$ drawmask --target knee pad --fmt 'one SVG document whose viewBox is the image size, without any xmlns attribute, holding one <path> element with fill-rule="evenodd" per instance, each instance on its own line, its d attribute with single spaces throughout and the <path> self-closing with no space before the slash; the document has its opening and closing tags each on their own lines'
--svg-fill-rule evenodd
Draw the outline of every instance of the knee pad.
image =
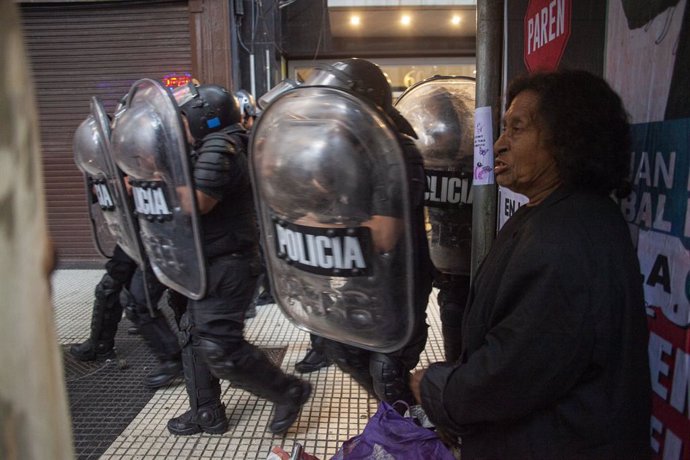
<svg viewBox="0 0 690 460">
<path fill-rule="evenodd" d="M 372 353 L 369 364 L 369 368 L 373 381 L 374 390 L 378 398 L 391 404 L 399 400 L 402 400 L 409 403 L 414 403 L 408 382 L 409 372 L 400 361 L 388 355 L 381 353 Z"/>
<path fill-rule="evenodd" d="M 102 278 L 100 282 L 96 286 L 95 291 L 95 295 L 96 299 L 101 300 L 106 300 L 110 297 L 112 297 L 116 294 L 121 290 L 123 285 L 119 282 L 106 273 Z"/>
<path fill-rule="evenodd" d="M 242 371 L 242 362 L 236 358 L 241 352 L 237 351 L 233 353 L 229 352 L 219 343 L 215 340 L 203 337 L 199 337 L 194 340 L 194 349 L 198 351 L 199 355 L 206 363 L 213 374 L 217 377 L 223 379 L 234 380 Z"/>
</svg>

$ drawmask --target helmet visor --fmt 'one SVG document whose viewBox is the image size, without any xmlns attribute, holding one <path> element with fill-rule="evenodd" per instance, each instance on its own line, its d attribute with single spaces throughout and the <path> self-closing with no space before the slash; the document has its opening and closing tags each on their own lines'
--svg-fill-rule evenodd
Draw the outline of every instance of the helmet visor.
<svg viewBox="0 0 690 460">
<path fill-rule="evenodd" d="M 191 84 L 178 87 L 173 90 L 173 95 L 178 107 L 182 107 L 190 101 L 199 96 L 197 88 Z"/>
<path fill-rule="evenodd" d="M 332 66 L 328 65 L 326 66 L 320 66 L 315 68 L 309 75 L 304 84 L 311 86 L 326 86 L 350 89 L 350 87 L 347 83 L 347 79 L 342 72 Z"/>
<path fill-rule="evenodd" d="M 285 79 L 276 85 L 259 99 L 258 104 L 260 110 L 265 110 L 268 105 L 284 93 L 295 88 L 300 85 L 294 80 L 287 78 L 289 79 Z"/>
</svg>

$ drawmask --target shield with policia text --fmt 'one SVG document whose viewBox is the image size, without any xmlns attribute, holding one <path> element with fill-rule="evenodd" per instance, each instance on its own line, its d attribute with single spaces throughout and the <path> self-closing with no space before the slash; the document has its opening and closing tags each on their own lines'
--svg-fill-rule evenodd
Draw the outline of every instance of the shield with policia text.
<svg viewBox="0 0 690 460">
<path fill-rule="evenodd" d="M 102 105 L 94 96 L 91 101 L 91 113 L 80 125 L 75 132 L 73 140 L 73 151 L 76 164 L 84 174 L 87 191 L 87 198 L 95 244 L 100 253 L 107 257 L 111 256 L 115 241 L 138 265 L 143 266 L 143 252 L 136 223 L 132 216 L 132 205 L 127 193 L 122 173 L 112 159 L 110 153 L 110 122 Z"/>
<path fill-rule="evenodd" d="M 117 119 L 113 129 L 112 150 L 116 163 L 128 177 L 134 203 L 134 211 L 138 219 L 141 237 L 150 265 L 159 281 L 176 291 L 192 299 L 199 299 L 205 295 L 206 285 L 205 263 L 202 248 L 201 233 L 191 170 L 189 149 L 179 109 L 170 92 L 159 82 L 149 79 L 143 79 L 134 83 L 127 97 L 127 109 Z"/>
<path fill-rule="evenodd" d="M 403 154 L 394 129 L 387 118 L 374 107 L 348 92 L 330 87 L 300 86 L 279 96 L 265 109 L 253 131 L 250 156 L 255 198 L 258 205 L 261 233 L 274 296 L 285 314 L 298 326 L 317 335 L 370 350 L 386 352 L 400 348 L 410 338 L 413 315 L 411 240 L 406 172 Z"/>
<path fill-rule="evenodd" d="M 473 149 L 475 97 L 475 79 L 466 77 L 434 76 L 409 88 L 398 99 L 395 106 L 413 127 L 418 136 L 416 144 L 424 159 L 427 184 L 425 199 L 429 231 L 428 238 L 431 258 L 434 265 L 440 272 L 456 275 L 470 275 L 471 260 Z"/>
</svg>

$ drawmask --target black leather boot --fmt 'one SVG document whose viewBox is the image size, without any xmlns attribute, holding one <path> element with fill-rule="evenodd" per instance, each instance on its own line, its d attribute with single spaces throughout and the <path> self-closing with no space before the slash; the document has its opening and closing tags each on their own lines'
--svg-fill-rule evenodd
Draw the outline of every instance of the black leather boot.
<svg viewBox="0 0 690 460">
<path fill-rule="evenodd" d="M 123 308 L 119 300 L 119 295 L 123 285 L 106 273 L 96 287 L 91 319 L 90 338 L 81 344 L 75 344 L 70 349 L 70 353 L 77 359 L 83 361 L 103 360 L 115 357 L 114 346 L 114 340 L 118 325 L 122 317 Z"/>
<path fill-rule="evenodd" d="M 322 352 L 312 348 L 307 353 L 303 359 L 295 364 L 295 370 L 300 373 L 309 373 L 314 372 L 322 368 L 332 365 L 334 363 Z"/>
<path fill-rule="evenodd" d="M 179 416 L 169 420 L 167 424 L 168 431 L 172 434 L 181 436 L 194 434 L 202 432 L 212 434 L 222 434 L 226 432 L 228 428 L 228 420 L 225 411 L 225 405 L 220 403 L 216 406 L 195 409 L 191 409 Z"/>
<path fill-rule="evenodd" d="M 219 343 L 202 337 L 195 346 L 215 376 L 229 380 L 235 385 L 265 399 L 274 402 L 274 415 L 268 427 L 269 431 L 276 434 L 287 430 L 296 420 L 303 405 L 308 401 L 312 390 L 310 384 L 284 372 L 274 364 L 257 348 L 245 341 L 241 346 L 231 354 L 227 353 Z"/>
<path fill-rule="evenodd" d="M 369 368 L 370 365 L 369 360 L 370 352 L 351 346 L 330 340 L 324 340 L 322 345 L 325 353 L 342 371 L 348 374 L 373 397 L 377 397 L 376 393 L 374 389 L 373 380 Z"/>
<path fill-rule="evenodd" d="M 167 424 L 169 432 L 176 435 L 190 435 L 201 432 L 213 434 L 221 434 L 228 430 L 228 421 L 225 411 L 225 407 L 220 400 L 221 389 L 219 379 L 212 375 L 208 367 L 196 353 L 190 341 L 190 334 L 192 327 L 191 320 L 188 314 L 184 314 L 180 320 L 182 350 L 181 354 L 186 388 L 189 399 L 190 410 L 177 417 L 170 419 Z"/>
<path fill-rule="evenodd" d="M 110 359 L 115 357 L 114 346 L 114 341 L 98 341 L 95 345 L 91 338 L 86 340 L 86 341 L 80 344 L 75 344 L 70 347 L 70 354 L 80 361 L 89 361 Z"/>
<path fill-rule="evenodd" d="M 160 362 L 159 366 L 146 377 L 145 384 L 151 388 L 156 388 L 170 384 L 178 377 L 182 376 L 182 365 L 180 355 L 180 347 L 178 343 L 177 337 L 170 327 L 162 313 L 153 318 L 149 316 L 142 319 L 140 314 L 136 324 L 140 333 Z"/>
<path fill-rule="evenodd" d="M 280 402 L 275 402 L 273 417 L 269 425 L 269 431 L 275 434 L 279 434 L 287 430 L 296 420 L 302 407 L 308 400 L 312 392 L 312 388 L 310 382 L 295 379 L 282 396 Z"/>
</svg>

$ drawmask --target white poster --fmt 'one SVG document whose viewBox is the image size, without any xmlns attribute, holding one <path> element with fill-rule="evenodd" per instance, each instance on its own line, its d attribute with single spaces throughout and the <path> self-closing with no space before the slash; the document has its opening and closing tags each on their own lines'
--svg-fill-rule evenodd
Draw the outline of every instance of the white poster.
<svg viewBox="0 0 690 460">
<path fill-rule="evenodd" d="M 497 222 L 498 226 L 499 231 L 507 221 L 520 207 L 528 202 L 528 198 L 521 194 L 513 192 L 506 188 L 498 186 L 498 200 L 497 204 L 498 220 Z"/>
<path fill-rule="evenodd" d="M 494 175 L 493 170 L 494 166 L 493 145 L 492 112 L 491 107 L 478 107 L 475 112 L 474 149 L 474 174 L 473 185 L 487 185 L 494 184 Z"/>
</svg>

